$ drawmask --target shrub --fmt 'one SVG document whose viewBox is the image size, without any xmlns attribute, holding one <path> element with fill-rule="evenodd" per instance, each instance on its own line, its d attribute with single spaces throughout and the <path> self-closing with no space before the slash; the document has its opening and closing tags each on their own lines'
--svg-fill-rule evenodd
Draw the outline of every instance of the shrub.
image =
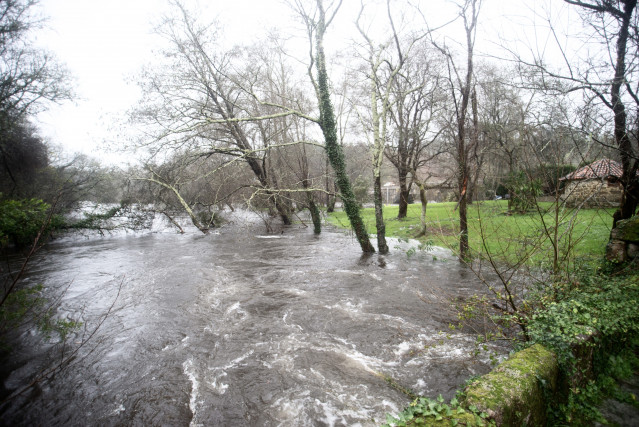
<svg viewBox="0 0 639 427">
<path fill-rule="evenodd" d="M 22 199 L 20 200 L 4 200 L 0 201 L 0 244 L 3 248 L 10 244 L 14 244 L 19 247 L 24 247 L 32 244 L 35 238 L 49 219 L 49 215 L 50 205 L 39 199 Z M 56 216 L 51 218 L 51 223 L 44 228 L 49 230 L 62 224 L 62 219 Z"/>
<path fill-rule="evenodd" d="M 507 182 L 510 196 L 509 203 L 509 209 L 521 213 L 525 213 L 535 205 L 537 197 L 542 194 L 542 184 L 540 179 L 530 179 L 530 177 L 523 172 L 518 172 L 510 175 Z"/>
</svg>

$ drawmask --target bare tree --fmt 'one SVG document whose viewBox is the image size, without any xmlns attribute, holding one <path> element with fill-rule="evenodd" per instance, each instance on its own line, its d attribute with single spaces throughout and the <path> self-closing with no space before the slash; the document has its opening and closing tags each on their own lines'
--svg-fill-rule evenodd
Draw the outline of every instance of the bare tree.
<svg viewBox="0 0 639 427">
<path fill-rule="evenodd" d="M 267 55 L 255 56 L 255 50 L 238 48 L 224 51 L 217 43 L 214 31 L 209 27 L 200 25 L 181 4 L 177 3 L 178 17 L 167 18 L 160 30 L 172 46 L 166 55 L 173 60 L 166 67 L 149 72 L 142 83 L 146 96 L 145 107 L 137 111 L 135 118 L 148 125 L 154 135 L 151 140 L 144 139 L 140 145 L 148 149 L 153 157 L 161 158 L 171 151 L 182 150 L 204 157 L 218 156 L 233 157 L 244 162 L 249 166 L 257 181 L 256 185 L 251 184 L 261 194 L 266 196 L 285 224 L 291 224 L 291 208 L 286 189 L 280 188 L 272 157 L 277 147 L 298 143 L 286 139 L 289 125 L 285 119 L 295 114 L 313 122 L 317 120 L 295 109 L 301 105 L 294 99 L 298 94 L 289 87 L 290 83 L 286 77 L 288 71 L 283 64 L 267 62 L 274 58 Z"/>
<path fill-rule="evenodd" d="M 33 9 L 38 0 L 5 0 L 0 3 L 0 125 L 4 129 L 15 120 L 24 119 L 27 115 L 35 113 L 45 108 L 47 102 L 57 102 L 69 99 L 72 95 L 69 83 L 68 73 L 65 68 L 55 61 L 51 54 L 41 49 L 34 48 L 30 43 L 27 36 L 41 25 L 41 21 L 33 17 Z"/>
<path fill-rule="evenodd" d="M 452 100 L 454 104 L 453 116 L 455 124 L 454 135 L 456 144 L 455 155 L 457 163 L 457 174 L 458 204 L 460 224 L 459 259 L 466 259 L 469 255 L 468 231 L 467 208 L 471 175 L 470 170 L 470 155 L 477 143 L 477 115 L 476 92 L 474 86 L 474 46 L 476 37 L 477 21 L 482 0 L 465 0 L 460 7 L 460 15 L 464 24 L 466 44 L 466 63 L 463 71 L 458 67 L 450 50 L 445 46 L 437 46 L 441 53 L 446 57 L 448 69 L 447 78 Z M 470 103 L 472 118 L 468 117 Z M 472 126 L 468 123 L 470 119 Z"/>
<path fill-rule="evenodd" d="M 70 99 L 72 95 L 67 70 L 56 61 L 50 53 L 32 46 L 29 39 L 32 32 L 41 26 L 42 22 L 34 16 L 33 9 L 38 2 L 34 0 L 5 0 L 0 3 L 0 177 L 2 181 L 2 192 L 20 197 L 19 191 L 15 192 L 16 188 L 26 181 L 30 181 L 34 171 L 47 165 L 46 146 L 38 135 L 35 127 L 28 122 L 35 114 L 46 109 L 48 104 Z"/>
<path fill-rule="evenodd" d="M 440 136 L 443 130 L 438 124 L 446 96 L 440 85 L 439 64 L 430 54 L 426 46 L 420 46 L 421 48 L 408 58 L 401 75 L 394 83 L 394 108 L 391 112 L 393 132 L 389 142 L 385 148 L 384 154 L 397 170 L 400 194 L 399 198 L 398 219 L 406 218 L 409 196 L 413 183 L 417 184 L 420 189 L 420 197 L 425 216 L 426 200 L 425 192 L 429 185 L 425 176 L 420 177 L 420 170 L 443 153 L 444 149 Z"/>
</svg>

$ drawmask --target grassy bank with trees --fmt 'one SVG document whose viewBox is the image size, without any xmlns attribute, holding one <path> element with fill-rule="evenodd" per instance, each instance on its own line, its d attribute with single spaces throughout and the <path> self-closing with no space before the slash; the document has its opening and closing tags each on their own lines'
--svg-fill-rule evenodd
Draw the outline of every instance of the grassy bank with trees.
<svg viewBox="0 0 639 427">
<path fill-rule="evenodd" d="M 538 203 L 540 211 L 530 211 L 523 215 L 510 213 L 507 200 L 476 202 L 470 205 L 468 211 L 469 243 L 472 251 L 498 254 L 514 262 L 524 245 L 537 245 L 538 249 L 528 262 L 539 265 L 544 262 L 551 244 L 544 230 L 542 220 L 548 224 L 554 221 L 554 211 L 552 202 L 542 202 Z M 456 202 L 429 203 L 426 215 L 426 232 L 422 233 L 422 226 L 420 218 L 421 208 L 419 204 L 408 205 L 408 213 L 405 218 L 397 219 L 398 205 L 386 205 L 384 209 L 387 236 L 404 239 L 409 238 L 454 250 L 458 249 L 459 231 L 459 218 L 455 210 Z M 570 233 L 572 239 L 570 249 L 574 258 L 596 263 L 603 257 L 610 233 L 614 208 L 607 209 L 585 209 L 579 210 L 563 209 L 561 213 L 560 233 Z M 327 219 L 330 224 L 347 229 L 349 224 L 345 214 L 339 210 L 330 214 Z M 375 232 L 375 213 L 373 208 L 362 209 L 363 219 L 370 234 Z"/>
</svg>

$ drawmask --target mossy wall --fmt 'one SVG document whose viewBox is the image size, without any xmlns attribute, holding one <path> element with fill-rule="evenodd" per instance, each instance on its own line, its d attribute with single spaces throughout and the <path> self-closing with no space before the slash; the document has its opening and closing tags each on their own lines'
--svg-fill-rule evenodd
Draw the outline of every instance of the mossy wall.
<svg viewBox="0 0 639 427">
<path fill-rule="evenodd" d="M 546 396 L 556 390 L 559 367 L 556 355 L 538 344 L 516 353 L 492 371 L 469 384 L 465 390 L 467 406 L 473 405 L 486 414 L 499 425 L 544 425 L 546 418 Z"/>
<path fill-rule="evenodd" d="M 529 426 L 546 425 L 546 416 L 549 399 L 558 395 L 559 381 L 559 364 L 557 356 L 551 351 L 538 344 L 514 354 L 491 372 L 471 382 L 464 390 L 464 397 L 457 407 L 451 403 L 452 409 L 448 411 L 440 411 L 438 416 L 427 415 L 429 411 L 422 410 L 421 413 L 427 416 L 414 415 L 408 422 L 398 425 L 413 426 L 423 425 L 430 426 L 447 426 L 454 425 L 477 426 L 495 425 L 500 426 Z"/>
</svg>

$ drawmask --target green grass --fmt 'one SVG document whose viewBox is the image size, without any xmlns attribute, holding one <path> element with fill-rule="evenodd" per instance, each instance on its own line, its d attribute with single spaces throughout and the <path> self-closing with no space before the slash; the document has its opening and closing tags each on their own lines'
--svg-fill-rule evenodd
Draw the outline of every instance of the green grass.
<svg viewBox="0 0 639 427">
<path fill-rule="evenodd" d="M 512 261 L 522 257 L 522 253 L 529 251 L 533 253 L 528 263 L 538 265 L 546 263 L 552 255 L 552 246 L 545 234 L 541 215 L 536 212 L 508 215 L 507 201 L 474 202 L 468 209 L 469 239 L 471 250 L 476 253 L 490 254 L 495 257 Z M 603 256 L 610 231 L 614 209 L 583 209 L 579 211 L 568 209 L 561 209 L 559 217 L 559 245 L 564 255 L 570 247 L 571 260 L 575 258 L 597 260 Z M 423 242 L 430 241 L 434 244 L 455 250 L 458 246 L 459 234 L 459 211 L 454 211 L 455 203 L 431 203 L 427 209 L 427 235 L 418 238 Z M 421 204 L 411 204 L 408 208 L 407 219 L 397 220 L 398 206 L 392 205 L 384 208 L 387 237 L 415 238 L 421 229 L 420 220 Z M 547 227 L 553 233 L 555 221 L 553 205 L 549 203 L 540 203 L 540 209 L 550 211 L 542 215 Z M 329 215 L 328 220 L 331 224 L 344 228 L 351 228 L 344 212 L 339 211 Z M 361 212 L 369 234 L 375 232 L 374 208 L 365 208 Z"/>
</svg>

